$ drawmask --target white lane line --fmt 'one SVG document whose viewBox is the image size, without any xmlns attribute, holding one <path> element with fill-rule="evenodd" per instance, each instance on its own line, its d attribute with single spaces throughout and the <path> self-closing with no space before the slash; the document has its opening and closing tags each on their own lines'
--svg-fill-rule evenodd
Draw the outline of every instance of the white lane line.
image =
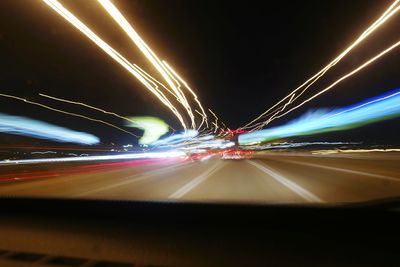
<svg viewBox="0 0 400 267">
<path fill-rule="evenodd" d="M 297 161 L 291 160 L 275 159 L 278 161 L 287 162 L 295 164 L 313 167 L 330 170 L 341 172 L 343 172 L 360 175 L 372 177 L 380 179 L 390 180 L 398 182 L 400 182 L 400 179 L 394 177 L 376 174 L 360 171 L 345 169 L 334 167 L 322 165 L 311 163 L 305 163 Z"/>
<path fill-rule="evenodd" d="M 219 161 L 216 161 L 218 162 L 204 172 L 186 184 L 175 192 L 169 196 L 169 198 L 178 199 L 182 197 L 203 182 L 215 172 L 220 169 L 225 165 Z"/>
<path fill-rule="evenodd" d="M 302 187 L 294 182 L 288 179 L 277 173 L 271 169 L 266 167 L 266 166 L 260 164 L 253 161 L 248 161 L 249 164 L 251 164 L 262 171 L 267 174 L 286 187 L 294 192 L 307 201 L 312 202 L 325 202 L 320 198 Z"/>
<path fill-rule="evenodd" d="M 153 177 L 155 175 L 171 171 L 176 169 L 177 166 L 168 166 L 170 167 L 165 167 L 161 169 L 153 170 L 146 172 L 123 177 L 123 179 L 128 179 L 117 183 L 113 183 L 107 186 L 102 187 L 90 190 L 77 194 L 72 195 L 72 197 L 78 197 L 85 196 L 103 191 L 109 190 L 118 187 L 137 182 Z M 178 166 L 181 167 L 189 167 L 186 165 L 182 166 Z"/>
</svg>

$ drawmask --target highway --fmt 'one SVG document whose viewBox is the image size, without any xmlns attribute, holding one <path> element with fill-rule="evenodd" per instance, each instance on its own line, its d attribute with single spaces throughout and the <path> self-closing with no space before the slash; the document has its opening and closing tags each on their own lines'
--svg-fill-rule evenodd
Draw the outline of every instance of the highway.
<svg viewBox="0 0 400 267">
<path fill-rule="evenodd" d="M 82 172 L 82 166 L 70 167 L 78 172 L 66 172 L 54 176 L 48 175 L 38 179 L 26 179 L 9 180 L 0 182 L 0 196 L 58 197 L 69 198 L 154 200 L 228 202 L 293 203 L 337 203 L 362 201 L 396 196 L 400 196 L 400 153 L 355 153 L 349 154 L 315 155 L 307 152 L 297 153 L 257 153 L 252 159 L 230 160 L 222 159 L 217 156 L 204 160 L 195 161 L 181 160 L 166 162 L 161 161 L 150 164 L 124 164 L 120 165 L 91 163 L 102 168 L 94 168 L 88 172 Z M 1 175 L 11 177 L 19 169 L 23 170 L 26 166 L 13 166 L 13 173 L 5 173 L 5 169 L 0 166 Z"/>
</svg>

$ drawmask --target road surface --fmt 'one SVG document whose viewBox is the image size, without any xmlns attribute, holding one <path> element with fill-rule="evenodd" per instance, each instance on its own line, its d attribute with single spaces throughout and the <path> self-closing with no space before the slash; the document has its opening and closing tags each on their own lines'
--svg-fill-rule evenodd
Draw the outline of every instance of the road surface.
<svg viewBox="0 0 400 267">
<path fill-rule="evenodd" d="M 103 166 L 83 173 L 82 166 L 71 167 L 79 172 L 68 172 L 52 176 L 44 176 L 38 179 L 0 180 L 0 196 L 18 196 L 111 199 L 160 200 L 238 202 L 285 203 L 330 203 L 362 201 L 396 196 L 400 196 L 400 155 L 396 153 L 368 153 L 336 155 L 313 155 L 309 153 L 262 153 L 251 159 L 235 160 L 225 160 L 215 157 L 202 161 L 183 161 L 138 165 L 125 164 L 109 167 L 103 162 L 98 165 Z M 9 172 L 0 177 L 13 177 Z M 12 167 L 24 169 L 24 166 Z M 15 168 L 12 172 L 17 175 Z M 40 174 L 47 173 L 40 170 Z"/>
</svg>

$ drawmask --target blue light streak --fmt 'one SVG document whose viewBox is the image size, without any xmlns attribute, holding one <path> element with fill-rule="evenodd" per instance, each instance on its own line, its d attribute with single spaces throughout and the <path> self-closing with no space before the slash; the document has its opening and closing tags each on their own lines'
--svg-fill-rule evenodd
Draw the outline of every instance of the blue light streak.
<svg viewBox="0 0 400 267">
<path fill-rule="evenodd" d="M 88 145 L 92 145 L 96 144 L 100 142 L 99 138 L 91 134 L 75 131 L 65 128 L 36 120 L 18 116 L 14 116 L 0 113 L 0 132 L 11 134 L 26 136 L 35 138 L 44 139 L 60 142 L 65 142 L 81 144 Z"/>
<path fill-rule="evenodd" d="M 239 135 L 239 145 L 252 145 L 279 139 L 290 137 L 310 135 L 320 133 L 345 130 L 362 126 L 368 124 L 400 116 L 400 88 L 382 96 L 372 98 L 357 104 L 349 107 L 331 110 L 323 109 L 318 109 L 307 113 L 298 119 L 290 122 L 285 125 L 248 133 Z"/>
</svg>

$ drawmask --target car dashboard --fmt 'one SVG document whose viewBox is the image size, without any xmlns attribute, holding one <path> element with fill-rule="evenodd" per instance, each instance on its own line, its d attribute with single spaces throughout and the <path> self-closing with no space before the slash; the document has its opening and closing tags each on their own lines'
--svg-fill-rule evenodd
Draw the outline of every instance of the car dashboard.
<svg viewBox="0 0 400 267">
<path fill-rule="evenodd" d="M 171 202 L 110 201 L 69 199 L 24 199 L 11 197 L 1 199 L 0 237 L 0 266 L 95 266 L 99 267 L 156 266 L 341 266 L 399 266 L 400 247 L 391 244 L 399 239 L 399 217 L 397 209 L 383 205 L 281 205 Z"/>
</svg>

